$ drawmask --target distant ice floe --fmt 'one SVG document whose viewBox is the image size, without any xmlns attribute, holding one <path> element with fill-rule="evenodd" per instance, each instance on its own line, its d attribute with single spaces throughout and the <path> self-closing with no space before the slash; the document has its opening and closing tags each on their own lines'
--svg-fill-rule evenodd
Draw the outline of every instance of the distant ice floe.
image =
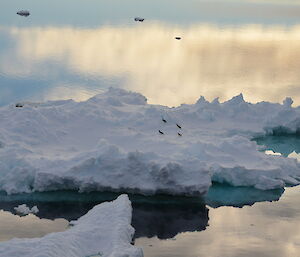
<svg viewBox="0 0 300 257">
<path fill-rule="evenodd" d="M 25 239 L 15 239 L 5 242 L 0 242 L 0 256 L 24 256 L 22 257 L 41 256 L 47 257 L 54 256 L 68 256 L 72 257 L 93 256 L 107 256 L 122 257 L 126 256 L 135 257 L 142 257 L 143 253 L 141 249 L 130 244 L 134 234 L 134 230 L 131 224 L 132 207 L 127 195 L 121 195 L 115 201 L 102 203 L 96 206 L 85 215 L 70 223 L 74 226 L 64 232 L 52 233 L 41 238 Z"/>
<path fill-rule="evenodd" d="M 14 211 L 15 210 L 17 214 L 25 215 L 30 214 L 30 213 L 35 214 L 39 212 L 39 210 L 37 206 L 34 206 L 30 209 L 26 204 L 22 204 L 17 207 L 14 207 Z"/>
<path fill-rule="evenodd" d="M 95 96 L 84 102 L 64 101 L 57 101 L 35 104 L 25 103 L 22 108 L 16 108 L 14 104 L 0 108 L 0 138 L 5 147 L 0 149 L 0 189 L 10 194 L 14 193 L 68 189 L 83 191 L 100 191 L 129 192 L 151 195 L 159 193 L 174 195 L 198 195 L 205 194 L 213 181 L 238 186 L 248 186 L 264 190 L 282 188 L 286 185 L 297 185 L 300 180 L 300 167 L 298 162 L 294 159 L 268 155 L 258 151 L 259 147 L 250 138 L 267 134 L 286 133 L 297 133 L 300 128 L 300 107 L 293 108 L 291 99 L 287 98 L 283 104 L 264 102 L 253 104 L 245 102 L 241 94 L 222 104 L 217 100 L 208 103 L 203 96 L 194 104 L 189 105 L 185 104 L 175 108 L 169 108 L 165 106 L 147 104 L 146 98 L 140 94 L 111 87 L 107 92 Z"/>
</svg>

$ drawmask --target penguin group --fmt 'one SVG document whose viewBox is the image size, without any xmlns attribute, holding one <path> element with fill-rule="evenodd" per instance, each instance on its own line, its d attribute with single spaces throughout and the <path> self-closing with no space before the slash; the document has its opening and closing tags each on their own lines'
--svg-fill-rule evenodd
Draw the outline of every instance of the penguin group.
<svg viewBox="0 0 300 257">
<path fill-rule="evenodd" d="M 182 126 L 177 123 L 176 124 L 176 125 L 178 129 L 182 130 Z M 163 123 L 167 123 L 167 121 L 163 116 L 162 119 L 161 119 Z M 181 131 L 176 133 L 178 134 L 177 135 L 180 137 L 183 135 Z M 166 134 L 162 131 L 160 130 L 159 130 L 157 131 L 162 135 Z"/>
</svg>

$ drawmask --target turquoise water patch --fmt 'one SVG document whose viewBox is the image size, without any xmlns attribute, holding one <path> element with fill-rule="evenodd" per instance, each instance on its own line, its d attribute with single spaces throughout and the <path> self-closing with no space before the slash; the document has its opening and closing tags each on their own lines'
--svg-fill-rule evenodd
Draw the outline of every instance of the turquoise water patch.
<svg viewBox="0 0 300 257">
<path fill-rule="evenodd" d="M 268 154 L 274 154 L 278 153 L 285 157 L 289 157 L 294 158 L 300 160 L 300 135 L 268 135 L 270 136 L 266 136 L 253 139 L 253 140 L 257 142 L 258 145 L 262 146 L 261 150 L 266 152 Z"/>
<path fill-rule="evenodd" d="M 257 202 L 272 201 L 278 201 L 284 191 L 284 189 L 267 190 L 263 191 L 252 187 L 235 187 L 228 185 L 224 184 L 214 183 L 212 187 L 209 190 L 205 198 L 208 206 L 215 208 L 225 206 L 242 207 L 246 205 L 252 205 Z"/>
</svg>

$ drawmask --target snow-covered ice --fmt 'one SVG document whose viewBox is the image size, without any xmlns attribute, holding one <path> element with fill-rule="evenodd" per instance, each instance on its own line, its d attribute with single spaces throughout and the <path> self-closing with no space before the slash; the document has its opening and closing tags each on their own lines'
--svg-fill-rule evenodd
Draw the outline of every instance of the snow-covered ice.
<svg viewBox="0 0 300 257">
<path fill-rule="evenodd" d="M 73 226 L 69 229 L 63 232 L 51 233 L 41 238 L 25 239 L 14 239 L 0 243 L 0 256 L 7 257 L 7 256 L 14 257 L 16 256 L 31 257 L 37 256 L 42 257 L 51 257 L 64 256 L 73 257 L 92 256 L 115 257 L 123 257 L 127 256 L 134 257 L 142 257 L 143 253 L 141 249 L 131 245 L 131 241 L 134 234 L 134 230 L 131 224 L 132 207 L 127 195 L 121 195 L 115 201 L 102 203 L 96 206 L 83 216 L 76 221 L 70 222 Z"/>
<path fill-rule="evenodd" d="M 16 212 L 17 213 L 22 215 L 26 215 L 31 213 L 35 214 L 39 212 L 38 207 L 36 206 L 31 207 L 33 208 L 29 208 L 26 204 L 22 204 L 16 207 L 14 207 L 14 209 Z"/>
<path fill-rule="evenodd" d="M 166 193 L 176 195 L 194 195 L 206 193 L 212 181 L 230 184 L 234 186 L 250 186 L 265 190 L 298 184 L 300 180 L 300 166 L 296 160 L 282 157 L 268 155 L 258 151 L 258 146 L 250 138 L 275 133 L 298 133 L 300 128 L 300 108 L 291 106 L 293 101 L 287 97 L 283 104 L 264 102 L 253 104 L 245 102 L 241 94 L 221 104 L 217 99 L 209 103 L 202 97 L 193 105 L 184 104 L 175 108 L 157 105 L 148 104 L 146 98 L 140 94 L 119 89 L 111 88 L 107 92 L 95 96 L 84 102 L 75 102 L 71 100 L 55 101 L 34 104 L 24 103 L 24 107 L 18 108 L 13 104 L 0 108 L 0 189 L 10 193 L 72 189 L 83 191 L 102 190 L 136 192 L 146 194 Z"/>
</svg>

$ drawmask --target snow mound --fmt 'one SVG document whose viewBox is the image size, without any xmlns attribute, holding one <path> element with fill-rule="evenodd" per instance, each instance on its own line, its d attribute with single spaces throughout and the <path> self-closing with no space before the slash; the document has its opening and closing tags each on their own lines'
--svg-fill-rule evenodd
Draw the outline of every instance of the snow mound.
<svg viewBox="0 0 300 257">
<path fill-rule="evenodd" d="M 203 96 L 195 104 L 189 105 L 185 104 L 175 108 L 148 104 L 146 98 L 140 94 L 119 89 L 111 88 L 107 92 L 95 96 L 85 102 L 63 101 L 52 101 L 36 104 L 24 103 L 23 107 L 17 109 L 14 104 L 0 108 L 0 142 L 0 189 L 9 193 L 70 189 L 82 191 L 104 191 L 129 192 L 147 194 L 165 193 L 173 195 L 197 195 L 206 193 L 212 181 L 238 186 L 248 186 L 265 190 L 298 184 L 300 180 L 300 167 L 298 161 L 278 156 L 270 156 L 258 151 L 258 146 L 249 139 L 257 136 L 282 133 L 298 133 L 300 129 L 300 107 L 292 108 L 292 99 L 288 98 L 282 104 L 263 102 L 253 104 L 245 102 L 241 94 L 221 104 L 217 99 L 209 103 Z"/>
<path fill-rule="evenodd" d="M 30 209 L 26 204 L 22 204 L 17 207 L 14 207 L 14 209 L 16 212 L 17 213 L 22 215 L 26 215 L 31 213 L 35 214 L 39 212 L 38 208 L 36 207 L 38 206 L 34 206 Z"/>
<path fill-rule="evenodd" d="M 76 221 L 71 222 L 73 226 L 67 231 L 49 234 L 41 238 L 25 239 L 13 239 L 9 241 L 0 243 L 0 256 L 15 256 L 32 257 L 36 256 L 43 257 L 56 257 L 60 256 L 77 257 L 88 256 L 123 257 L 127 256 L 134 257 L 143 257 L 142 250 L 130 244 L 135 230 L 130 226 L 132 211 L 131 204 L 127 195 L 121 195 L 115 201 L 102 203 L 96 206 L 83 216 Z"/>
</svg>

